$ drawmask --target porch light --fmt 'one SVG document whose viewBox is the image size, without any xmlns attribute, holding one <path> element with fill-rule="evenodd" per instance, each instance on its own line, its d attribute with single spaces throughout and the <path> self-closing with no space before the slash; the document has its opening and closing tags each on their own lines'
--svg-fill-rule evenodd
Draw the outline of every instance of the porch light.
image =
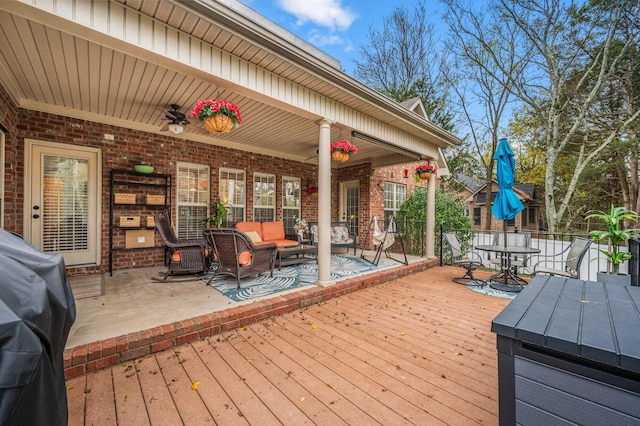
<svg viewBox="0 0 640 426">
<path fill-rule="evenodd" d="M 183 132 L 184 128 L 183 126 L 179 124 L 171 123 L 168 127 L 171 132 L 175 134 L 180 134 Z"/>
<path fill-rule="evenodd" d="M 404 174 L 404 178 L 408 178 L 409 170 L 405 168 L 403 172 Z"/>
</svg>

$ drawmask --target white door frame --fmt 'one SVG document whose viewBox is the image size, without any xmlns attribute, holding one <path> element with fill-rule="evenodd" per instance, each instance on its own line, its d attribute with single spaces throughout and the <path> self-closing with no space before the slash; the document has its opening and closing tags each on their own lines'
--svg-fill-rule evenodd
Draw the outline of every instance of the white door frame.
<svg viewBox="0 0 640 426">
<path fill-rule="evenodd" d="M 359 180 L 352 180 L 348 181 L 340 182 L 339 187 L 339 212 L 338 221 L 350 223 L 349 217 L 346 217 L 346 205 L 347 199 L 346 195 L 348 187 L 349 188 L 355 187 L 359 188 L 360 184 Z M 360 212 L 360 207 L 358 204 L 358 215 Z M 359 191 L 359 198 L 362 196 Z"/>
<path fill-rule="evenodd" d="M 33 156 L 48 152 L 64 156 L 86 158 L 90 163 L 88 180 L 89 184 L 88 193 L 89 216 L 87 226 L 88 240 L 89 246 L 85 252 L 76 252 L 62 253 L 65 260 L 65 266 L 94 265 L 101 265 L 101 233 L 102 191 L 102 165 L 100 149 L 31 139 L 25 139 L 25 155 L 24 159 L 25 171 L 31 171 L 24 174 L 24 201 L 23 212 L 24 226 L 23 235 L 26 240 L 38 248 L 42 247 L 42 227 L 31 226 L 33 222 L 32 215 L 32 208 L 34 200 L 42 200 L 42 194 L 34 194 L 33 191 L 41 191 L 42 183 L 42 170 L 34 170 L 41 161 Z M 34 179 L 40 179 L 40 182 L 34 182 Z"/>
</svg>

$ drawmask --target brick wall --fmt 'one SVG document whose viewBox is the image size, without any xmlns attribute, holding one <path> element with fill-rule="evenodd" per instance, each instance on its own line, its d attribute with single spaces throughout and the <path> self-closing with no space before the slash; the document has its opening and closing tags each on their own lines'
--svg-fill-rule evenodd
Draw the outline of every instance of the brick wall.
<svg viewBox="0 0 640 426">
<path fill-rule="evenodd" d="M 102 151 L 102 248 L 101 253 L 102 265 L 98 267 L 69 268 L 69 275 L 104 272 L 108 269 L 109 201 L 109 173 L 111 169 L 132 169 L 135 164 L 145 163 L 154 165 L 156 172 L 171 174 L 175 180 L 176 162 L 186 162 L 209 165 L 211 169 L 211 200 L 218 199 L 218 171 L 220 167 L 230 167 L 245 170 L 247 174 L 247 220 L 252 220 L 252 190 L 251 179 L 254 172 L 271 173 L 277 175 L 278 194 L 282 176 L 299 176 L 304 190 L 307 181 L 316 186 L 318 167 L 276 157 L 254 154 L 222 147 L 174 138 L 169 135 L 159 135 L 36 111 L 17 109 L 0 85 L 0 124 L 8 128 L 6 166 L 7 171 L 5 221 L 5 228 L 23 234 L 24 178 L 24 138 L 97 148 Z M 344 168 L 332 176 L 332 204 L 334 208 L 331 220 L 337 220 L 338 186 L 340 179 L 359 179 L 361 183 L 361 199 L 363 215 L 368 215 L 369 178 L 370 164 Z M 162 265 L 162 252 L 158 250 L 114 252 L 114 270 L 142 266 Z M 303 219 L 314 220 L 317 216 L 317 200 L 303 192 L 301 198 Z M 281 220 L 281 199 L 278 195 L 276 213 Z M 114 135 L 114 140 L 104 139 L 105 134 Z M 175 189 L 171 203 L 175 206 Z"/>
</svg>

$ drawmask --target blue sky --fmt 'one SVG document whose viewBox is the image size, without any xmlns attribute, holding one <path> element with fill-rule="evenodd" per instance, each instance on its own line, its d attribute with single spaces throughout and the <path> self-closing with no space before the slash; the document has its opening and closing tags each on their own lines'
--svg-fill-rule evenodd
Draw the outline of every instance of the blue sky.
<svg viewBox="0 0 640 426">
<path fill-rule="evenodd" d="M 367 36 L 371 26 L 380 29 L 385 18 L 391 15 L 394 9 L 402 5 L 411 11 L 419 0 L 390 1 L 386 0 L 239 0 L 244 4 L 288 31 L 340 61 L 343 69 L 349 74 L 353 76 L 355 67 L 353 59 L 359 56 L 360 46 L 368 44 Z M 427 2 L 427 8 L 431 8 L 430 4 L 437 6 L 437 2 Z"/>
</svg>

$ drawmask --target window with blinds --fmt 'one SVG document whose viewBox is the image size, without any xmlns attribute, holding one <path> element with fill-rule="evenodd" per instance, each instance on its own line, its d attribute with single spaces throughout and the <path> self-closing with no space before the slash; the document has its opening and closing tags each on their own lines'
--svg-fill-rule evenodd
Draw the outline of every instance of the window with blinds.
<svg viewBox="0 0 640 426">
<path fill-rule="evenodd" d="M 254 209 L 254 221 L 275 221 L 275 187 L 276 179 L 275 175 L 258 173 L 254 173 L 254 189 L 253 193 Z"/>
<path fill-rule="evenodd" d="M 83 250 L 88 249 L 88 231 L 87 227 L 88 217 L 88 161 L 84 159 L 78 159 L 48 155 L 43 157 L 43 192 L 42 219 L 43 223 L 42 234 L 43 252 L 59 252 Z"/>
<path fill-rule="evenodd" d="M 246 173 L 242 170 L 220 168 L 220 183 L 219 196 L 221 201 L 227 208 L 228 213 L 222 225 L 224 227 L 231 227 L 237 223 L 245 220 L 246 198 Z"/>
<path fill-rule="evenodd" d="M 177 208 L 176 229 L 178 238 L 182 239 L 197 238 L 201 237 L 204 226 L 202 221 L 209 216 L 210 178 L 210 170 L 208 166 L 203 165 L 179 162 L 177 166 L 177 180 L 176 184 L 177 196 Z"/>
<path fill-rule="evenodd" d="M 296 218 L 301 218 L 301 179 L 299 178 L 283 176 L 282 181 L 282 213 L 285 229 L 285 233 L 290 234 L 295 233 L 293 228 Z"/>
</svg>

